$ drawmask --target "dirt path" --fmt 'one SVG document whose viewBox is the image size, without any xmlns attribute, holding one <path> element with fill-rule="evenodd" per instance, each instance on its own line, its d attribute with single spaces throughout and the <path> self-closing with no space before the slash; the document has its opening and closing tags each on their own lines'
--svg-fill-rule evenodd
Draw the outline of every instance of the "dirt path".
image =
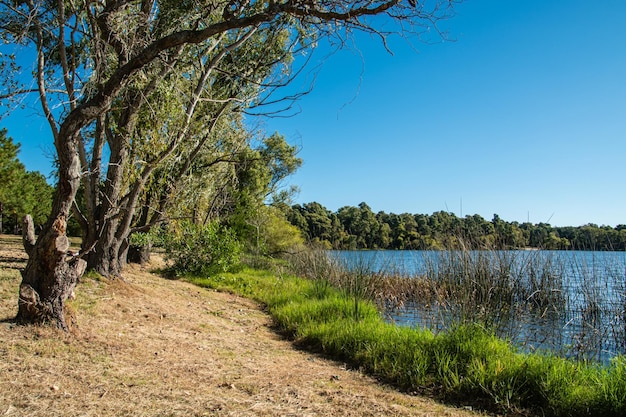
<svg viewBox="0 0 626 417">
<path fill-rule="evenodd" d="M 254 302 L 233 295 L 204 290 L 183 282 L 168 280 L 152 275 L 147 268 L 131 267 L 125 271 L 126 282 L 84 279 L 71 306 L 77 323 L 69 335 L 44 327 L 22 327 L 6 322 L 0 324 L 0 416 L 353 416 L 476 416 L 471 412 L 448 407 L 425 398 L 400 393 L 338 363 L 298 350 L 271 330 L 271 320 Z M 19 274 L 15 268 L 23 264 L 23 255 L 17 245 L 3 237 L 0 241 L 0 320 L 14 316 Z"/>
</svg>

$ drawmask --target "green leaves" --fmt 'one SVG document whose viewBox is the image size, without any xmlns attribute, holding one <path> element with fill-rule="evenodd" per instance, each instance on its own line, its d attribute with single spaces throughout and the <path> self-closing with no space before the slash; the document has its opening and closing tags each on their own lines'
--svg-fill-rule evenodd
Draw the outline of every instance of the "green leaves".
<svg viewBox="0 0 626 417">
<path fill-rule="evenodd" d="M 165 239 L 165 246 L 167 257 L 173 261 L 172 270 L 177 274 L 183 274 L 187 273 L 205 275 L 210 275 L 231 270 L 238 265 L 242 247 L 232 231 L 214 222 L 203 226 L 199 226 L 187 221 L 172 225 Z"/>
</svg>

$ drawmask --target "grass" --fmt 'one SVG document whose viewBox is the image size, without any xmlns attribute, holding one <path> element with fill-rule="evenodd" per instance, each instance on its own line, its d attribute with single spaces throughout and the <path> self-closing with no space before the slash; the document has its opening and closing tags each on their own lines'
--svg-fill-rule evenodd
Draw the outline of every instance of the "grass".
<svg viewBox="0 0 626 417">
<path fill-rule="evenodd" d="M 372 302 L 365 301 L 346 291 L 333 288 L 325 281 L 312 280 L 254 270 L 245 270 L 235 274 L 220 274 L 214 277 L 188 278 L 191 282 L 199 285 L 233 292 L 253 298 L 265 305 L 281 330 L 301 346 L 346 362 L 406 391 L 433 393 L 446 400 L 507 413 L 534 413 L 547 416 L 622 416 L 626 414 L 626 361 L 620 356 L 605 367 L 569 360 L 545 353 L 522 353 L 481 326 L 469 324 L 461 325 L 435 335 L 430 331 L 396 326 L 385 322 Z"/>
<path fill-rule="evenodd" d="M 444 330 L 458 323 L 479 323 L 529 351 L 548 348 L 562 356 L 604 362 L 617 353 L 624 352 L 624 305 L 624 265 L 617 257 L 613 258 L 605 254 L 600 259 L 591 259 L 588 252 L 563 252 L 479 250 L 466 250 L 423 252 L 414 261 L 413 269 L 420 273 L 412 276 L 392 264 L 390 259 L 367 252 L 358 252 L 345 257 L 329 257 L 327 252 L 300 253 L 291 260 L 296 275 L 315 280 L 321 280 L 354 296 L 374 301 L 387 316 L 388 320 L 411 325 L 422 325 L 435 331 Z"/>
</svg>

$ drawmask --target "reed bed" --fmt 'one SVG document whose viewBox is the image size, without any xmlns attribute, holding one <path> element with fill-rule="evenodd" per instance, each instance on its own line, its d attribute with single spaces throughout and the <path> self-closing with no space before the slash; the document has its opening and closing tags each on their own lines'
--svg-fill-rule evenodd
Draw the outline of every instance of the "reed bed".
<svg viewBox="0 0 626 417">
<path fill-rule="evenodd" d="M 505 339 L 528 351 L 546 350 L 564 357 L 607 363 L 613 356 L 626 353 L 626 293 L 623 267 L 618 259 L 610 260 L 605 256 L 600 259 L 589 258 L 586 252 L 564 254 L 560 252 L 546 251 L 457 250 L 453 251 L 423 252 L 421 258 L 414 261 L 420 265 L 411 269 L 420 272 L 410 275 L 389 260 L 366 256 L 364 252 L 352 254 L 350 258 L 333 257 L 324 251 L 311 251 L 292 258 L 290 262 L 296 275 L 323 282 L 352 296 L 371 300 L 384 312 L 389 320 L 404 325 L 425 327 L 435 332 L 446 330 L 458 324 L 479 324 Z"/>
</svg>

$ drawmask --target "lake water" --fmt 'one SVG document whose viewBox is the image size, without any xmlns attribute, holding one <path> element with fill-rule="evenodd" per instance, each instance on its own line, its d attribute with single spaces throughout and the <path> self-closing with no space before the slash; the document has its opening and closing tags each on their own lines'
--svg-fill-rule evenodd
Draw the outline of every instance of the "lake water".
<svg viewBox="0 0 626 417">
<path fill-rule="evenodd" d="M 380 272 L 411 277 L 428 276 L 437 280 L 461 259 L 479 263 L 478 259 L 489 259 L 490 268 L 502 269 L 504 264 L 513 283 L 537 281 L 549 276 L 550 284 L 539 283 L 539 289 L 543 285 L 547 290 L 546 294 L 555 294 L 558 307 L 536 308 L 537 304 L 526 302 L 536 296 L 538 291 L 523 294 L 521 302 L 504 314 L 500 310 L 494 327 L 499 336 L 506 338 L 524 350 L 531 351 L 539 349 L 556 352 L 564 356 L 606 362 L 618 354 L 626 354 L 626 252 L 562 251 L 474 251 L 470 252 L 448 251 L 329 251 L 329 255 L 350 270 Z M 389 308 L 385 313 L 388 320 L 399 325 L 427 327 L 436 332 L 445 329 L 460 319 L 463 306 L 451 300 L 436 302 L 420 300 L 409 300 L 400 308 Z"/>
</svg>

